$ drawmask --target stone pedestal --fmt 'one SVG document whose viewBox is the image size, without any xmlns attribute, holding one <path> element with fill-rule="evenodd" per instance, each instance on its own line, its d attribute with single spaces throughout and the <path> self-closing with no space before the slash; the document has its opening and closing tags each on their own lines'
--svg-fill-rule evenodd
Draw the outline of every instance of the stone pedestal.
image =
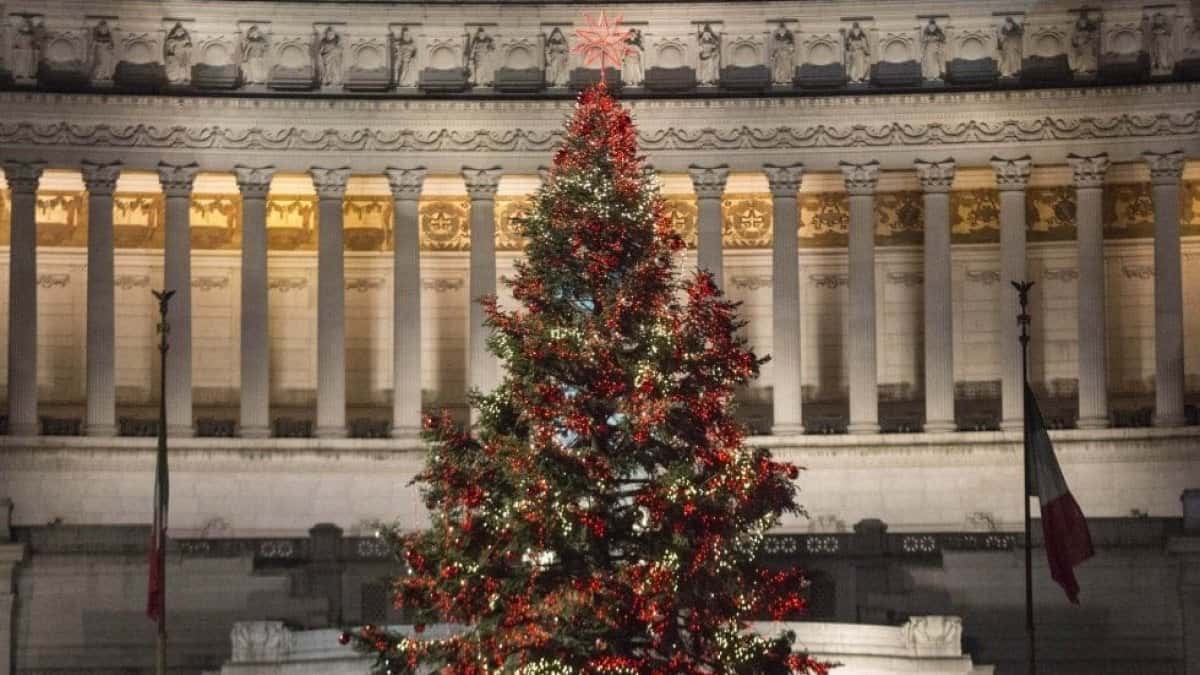
<svg viewBox="0 0 1200 675">
<path fill-rule="evenodd" d="M 393 344 L 393 412 L 391 433 L 393 437 L 415 437 L 421 428 L 422 381 L 421 358 L 421 294 L 419 224 L 418 202 L 426 172 L 423 167 L 407 168 L 390 168 L 385 171 L 394 199 L 393 241 L 394 245 Z"/>
<path fill-rule="evenodd" d="M 954 387 L 952 271 L 949 193 L 954 180 L 956 166 L 954 160 L 948 159 L 940 162 L 916 161 L 916 168 L 924 193 L 925 226 L 923 247 L 924 263 L 923 287 L 924 291 L 924 333 L 925 415 L 924 431 L 929 432 L 955 431 Z"/>
<path fill-rule="evenodd" d="M 1072 167 L 1076 193 L 1076 223 L 1078 255 L 1078 385 L 1079 407 L 1077 426 L 1081 428 L 1103 428 L 1108 426 L 1106 339 L 1106 317 L 1103 224 L 1103 183 L 1109 163 L 1107 153 L 1086 157 L 1068 155 L 1068 161 Z"/>
<path fill-rule="evenodd" d="M 115 331 L 113 195 L 121 166 L 116 163 L 102 164 L 84 161 L 82 165 L 82 177 L 89 194 L 87 273 L 86 421 L 85 434 L 93 436 L 111 436 L 116 433 L 115 408 Z"/>
<path fill-rule="evenodd" d="M 1020 309 L 1017 294 L 1011 283 L 1027 281 L 1026 246 L 1026 188 L 1032 167 L 1032 160 L 1028 157 L 1006 159 L 995 157 L 992 161 L 1000 197 L 1001 258 L 999 301 L 999 346 L 1001 381 L 1001 428 L 1007 430 L 1021 430 L 1023 423 L 1023 364 L 1017 319 Z"/>
<path fill-rule="evenodd" d="M 8 397 L 9 435 L 18 436 L 38 435 L 37 366 L 37 274 L 36 251 L 36 193 L 42 172 L 43 163 L 5 162 L 3 166 L 11 197 L 11 222 L 8 315 L 7 390 Z"/>
<path fill-rule="evenodd" d="M 170 329 L 168 339 L 166 391 L 161 393 L 166 399 L 168 434 L 175 436 L 190 436 L 194 434 L 192 411 L 192 357 L 191 250 L 190 202 L 195 177 L 199 172 L 198 164 L 176 165 L 159 163 L 159 178 L 164 192 L 166 205 L 166 221 L 164 275 L 164 288 L 176 292 L 169 304 L 167 318 Z"/>
<path fill-rule="evenodd" d="M 841 163 L 846 189 L 849 194 L 850 218 L 848 241 L 849 295 L 849 333 L 847 337 L 849 370 L 849 423 L 847 429 L 850 433 L 875 433 L 879 431 L 878 416 L 878 388 L 876 331 L 875 250 L 874 195 L 879 176 L 879 162 L 874 161 L 863 164 Z"/>
<path fill-rule="evenodd" d="M 467 376 L 468 388 L 486 393 L 497 385 L 497 360 L 488 352 L 486 342 L 489 332 L 482 307 L 479 303 L 480 297 L 496 294 L 495 226 L 495 198 L 502 172 L 500 167 L 481 169 L 463 167 L 463 175 L 470 202 L 470 257 L 469 294 L 468 371 Z M 476 422 L 476 412 L 471 410 L 471 422 Z"/>
<path fill-rule="evenodd" d="M 801 338 L 798 245 L 798 216 L 797 193 L 802 180 L 803 167 L 800 163 L 787 166 L 766 165 L 764 168 L 773 197 L 772 272 L 773 329 L 772 348 L 773 370 L 773 422 L 772 433 L 776 435 L 800 434 L 804 431 L 802 415 Z"/>
<path fill-rule="evenodd" d="M 321 438 L 337 438 L 346 436 L 345 327 L 345 294 L 343 212 L 343 200 L 351 168 L 314 168 L 310 171 L 318 198 L 318 347 L 317 418 L 316 435 Z"/>
<path fill-rule="evenodd" d="M 697 260 L 699 269 L 709 271 L 713 276 L 719 288 L 723 288 L 723 223 L 721 203 L 730 169 L 724 165 L 708 167 L 694 165 L 688 168 L 697 198 L 698 216 Z"/>
<path fill-rule="evenodd" d="M 234 170 L 242 198 L 243 218 L 241 273 L 241 325 L 240 345 L 241 367 L 239 435 L 248 438 L 264 438 L 270 435 L 269 330 L 268 250 L 266 226 L 267 199 L 274 171 L 272 166 L 257 167 L 237 166 Z"/>
</svg>

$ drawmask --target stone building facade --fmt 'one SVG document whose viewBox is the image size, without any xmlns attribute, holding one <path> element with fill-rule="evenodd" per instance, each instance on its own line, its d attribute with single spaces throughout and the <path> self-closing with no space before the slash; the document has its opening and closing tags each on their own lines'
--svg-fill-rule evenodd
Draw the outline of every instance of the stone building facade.
<svg viewBox="0 0 1200 675">
<path fill-rule="evenodd" d="M 197 2 L 0 0 L 0 248 L 0 325 L 7 436 L 0 437 L 0 495 L 12 510 L 0 555 L 0 658 L 0 672 L 124 672 L 149 666 L 149 624 L 140 615 L 158 399 L 166 397 L 172 458 L 172 598 L 180 673 L 215 668 L 227 655 L 234 620 L 284 620 L 299 628 L 388 618 L 377 577 L 385 568 L 370 525 L 381 518 L 420 527 L 424 517 L 409 480 L 423 459 L 414 434 L 422 407 L 448 407 L 466 419 L 465 390 L 497 381 L 474 297 L 496 291 L 522 250 L 514 224 L 557 143 L 576 90 L 601 77 L 571 50 L 575 28 L 594 7 L 565 2 Z M 751 344 L 773 358 L 740 402 L 753 441 L 809 468 L 800 481 L 810 518 L 788 522 L 773 542 L 782 557 L 813 569 L 820 619 L 896 624 L 921 613 L 962 615 L 965 649 L 1003 674 L 1020 672 L 1020 363 L 1011 280 L 1033 280 L 1030 380 L 1042 400 L 1069 483 L 1092 522 L 1101 553 L 1080 570 L 1084 607 L 1069 609 L 1040 568 L 1039 612 L 1053 673 L 1200 673 L 1196 531 L 1185 528 L 1179 496 L 1200 480 L 1200 13 L 1193 3 L 926 0 L 914 3 L 764 1 L 716 3 L 632 2 L 608 7 L 636 31 L 631 54 L 607 75 L 631 110 L 673 220 L 690 244 L 683 263 L 712 270 L 742 307 Z M 159 392 L 155 288 L 173 287 L 167 391 Z"/>
</svg>

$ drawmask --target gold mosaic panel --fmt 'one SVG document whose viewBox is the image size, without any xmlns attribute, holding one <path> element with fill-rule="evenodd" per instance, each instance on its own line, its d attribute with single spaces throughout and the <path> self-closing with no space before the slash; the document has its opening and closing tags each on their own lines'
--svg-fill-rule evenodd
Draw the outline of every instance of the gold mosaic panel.
<svg viewBox="0 0 1200 675">
<path fill-rule="evenodd" d="M 1032 242 L 1047 241 L 1073 241 L 1076 236 L 1075 218 L 1076 212 L 1076 191 L 1073 186 L 1029 187 L 1026 192 L 1026 209 L 1027 239 Z"/>
<path fill-rule="evenodd" d="M 696 200 L 693 195 L 668 195 L 663 198 L 663 211 L 668 219 L 671 226 L 683 239 L 688 248 L 693 249 L 697 246 L 698 236 L 698 209 Z"/>
<path fill-rule="evenodd" d="M 386 196 L 346 196 L 343 202 L 343 227 L 345 249 L 349 251 L 377 251 L 392 250 L 392 239 L 394 210 L 392 197 Z"/>
<path fill-rule="evenodd" d="M 11 210 L 8 191 L 0 188 L 0 246 L 6 246 L 10 244 L 10 224 Z"/>
<path fill-rule="evenodd" d="M 495 246 L 498 251 L 521 251 L 525 245 L 524 237 L 520 233 L 520 229 L 517 221 L 527 213 L 532 206 L 532 201 L 528 198 L 500 197 L 496 199 L 495 212 L 496 223 Z"/>
<path fill-rule="evenodd" d="M 1154 211 L 1151 185 L 1147 183 L 1120 183 L 1105 185 L 1103 203 L 1104 237 L 1109 238 L 1125 238 L 1152 237 L 1154 229 Z"/>
<path fill-rule="evenodd" d="M 800 220 L 798 234 L 800 248 L 817 248 L 846 247 L 848 242 L 849 212 L 849 196 L 843 192 L 826 192 L 824 193 L 805 193 L 800 195 L 798 202 Z"/>
<path fill-rule="evenodd" d="M 113 218 L 114 222 L 114 243 L 116 248 L 162 248 L 164 243 L 165 201 L 161 193 L 119 193 L 114 196 Z"/>
<path fill-rule="evenodd" d="M 207 250 L 240 250 L 241 244 L 242 214 L 242 202 L 239 195 L 193 194 L 190 205 L 191 244 L 194 249 Z"/>
<path fill-rule="evenodd" d="M 272 195 L 268 197 L 266 226 L 269 250 L 315 250 L 318 219 L 317 198 L 312 195 Z"/>
<path fill-rule="evenodd" d="M 876 226 L 875 241 L 878 246 L 922 244 L 923 240 L 924 218 L 924 204 L 922 192 L 917 191 L 879 193 L 875 200 L 875 218 Z"/>
<path fill-rule="evenodd" d="M 470 202 L 466 197 L 427 198 L 420 201 L 419 208 L 420 240 L 422 250 L 439 251 L 462 251 L 469 250 L 470 241 L 469 230 L 469 218 Z"/>
<path fill-rule="evenodd" d="M 47 247 L 87 246 L 87 194 L 83 191 L 48 191 L 37 191 L 36 204 L 37 245 Z"/>
<path fill-rule="evenodd" d="M 1181 233 L 1185 235 L 1200 235 L 1200 181 L 1185 182 L 1181 197 L 1183 201 L 1181 208 Z"/>
<path fill-rule="evenodd" d="M 950 193 L 951 238 L 953 243 L 994 243 L 999 241 L 1000 216 L 999 193 L 993 189 L 978 189 L 974 190 L 954 191 Z"/>
<path fill-rule="evenodd" d="M 771 248 L 773 205 L 770 195 L 746 195 L 732 194 L 725 197 L 722 202 L 723 231 L 722 236 L 724 246 L 728 248 L 739 249 Z"/>
</svg>

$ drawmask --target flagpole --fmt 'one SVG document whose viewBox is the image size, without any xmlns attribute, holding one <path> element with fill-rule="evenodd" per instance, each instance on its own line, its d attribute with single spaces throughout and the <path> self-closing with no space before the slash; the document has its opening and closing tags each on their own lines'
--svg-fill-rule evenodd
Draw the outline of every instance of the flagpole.
<svg viewBox="0 0 1200 675">
<path fill-rule="evenodd" d="M 1031 521 L 1030 496 L 1032 492 L 1032 460 L 1030 449 L 1028 419 L 1023 426 L 1023 479 L 1025 583 L 1025 624 L 1027 636 L 1029 675 L 1037 675 L 1036 657 L 1036 644 L 1033 599 Z M 1023 417 L 1029 414 L 1028 397 L 1028 353 L 1030 316 L 1028 312 L 1028 292 L 1035 282 L 1027 281 L 1019 282 L 1013 281 L 1012 284 L 1018 294 L 1020 309 L 1017 319 L 1020 330 L 1019 340 L 1021 345 Z"/>
<path fill-rule="evenodd" d="M 165 463 L 167 448 L 167 430 L 166 385 L 169 324 L 167 320 L 168 304 L 175 291 L 165 289 L 161 292 L 152 291 L 159 304 L 160 321 L 158 327 L 160 338 L 160 398 L 158 428 L 158 459 L 156 463 Z M 160 576 L 160 594 L 158 600 L 155 659 L 155 675 L 166 675 L 167 669 L 166 593 L 166 544 L 164 531 L 162 541 L 157 545 L 156 558 L 157 569 Z M 156 466 L 156 492 L 164 487 L 160 482 L 159 471 L 166 467 Z M 161 505 L 156 503 L 155 507 L 157 516 Z M 160 533 L 156 532 L 151 535 L 157 539 Z M 155 528 L 160 527 L 156 516 Z"/>
</svg>

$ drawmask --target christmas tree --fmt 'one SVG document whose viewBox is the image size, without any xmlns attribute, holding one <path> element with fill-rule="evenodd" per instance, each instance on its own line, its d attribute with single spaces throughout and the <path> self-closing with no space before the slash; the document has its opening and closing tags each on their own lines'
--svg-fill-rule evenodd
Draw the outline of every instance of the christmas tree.
<svg viewBox="0 0 1200 675">
<path fill-rule="evenodd" d="M 684 241 L 669 227 L 657 189 L 637 152 L 635 124 L 602 83 L 583 92 L 551 170 L 521 225 L 527 245 L 509 285 L 520 309 L 503 311 L 493 297 L 483 299 L 492 333 L 489 348 L 506 364 L 506 376 L 495 392 L 471 394 L 479 422 L 473 433 L 456 426 L 446 414 L 425 420 L 431 451 L 419 477 L 432 526 L 418 533 L 383 530 L 408 570 L 394 581 L 396 603 L 414 616 L 415 632 L 402 636 L 371 625 L 342 635 L 361 649 L 377 653 L 380 672 L 568 674 L 824 673 L 826 667 L 793 650 L 791 634 L 763 638 L 748 631 L 747 617 L 791 618 L 803 611 L 803 578 L 795 571 L 768 571 L 755 561 L 765 535 L 785 512 L 795 513 L 795 467 L 774 461 L 767 451 L 743 446 L 744 431 L 730 413 L 735 389 L 757 375 L 762 362 L 739 336 L 735 304 L 725 300 L 707 272 L 682 277 L 675 265 Z M 423 629 L 434 622 L 462 627 L 435 638 Z"/>
</svg>

